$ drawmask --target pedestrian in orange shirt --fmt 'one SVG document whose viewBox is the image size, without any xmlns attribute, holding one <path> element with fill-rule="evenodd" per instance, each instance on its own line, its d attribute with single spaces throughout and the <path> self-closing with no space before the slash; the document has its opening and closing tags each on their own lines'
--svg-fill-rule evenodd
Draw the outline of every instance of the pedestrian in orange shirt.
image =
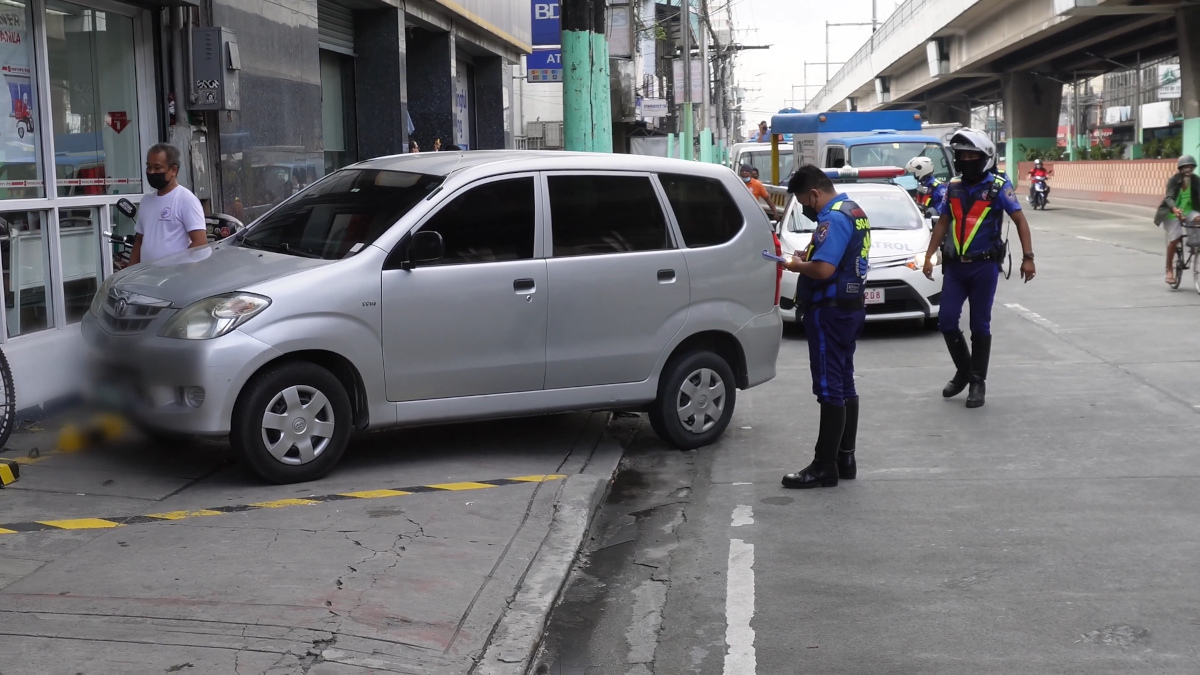
<svg viewBox="0 0 1200 675">
<path fill-rule="evenodd" d="M 769 193 L 765 187 L 760 181 L 753 178 L 754 167 L 744 164 L 740 168 L 740 174 L 743 181 L 751 192 L 756 198 L 760 198 L 766 201 L 772 215 L 772 220 L 779 220 L 779 215 Z"/>
</svg>

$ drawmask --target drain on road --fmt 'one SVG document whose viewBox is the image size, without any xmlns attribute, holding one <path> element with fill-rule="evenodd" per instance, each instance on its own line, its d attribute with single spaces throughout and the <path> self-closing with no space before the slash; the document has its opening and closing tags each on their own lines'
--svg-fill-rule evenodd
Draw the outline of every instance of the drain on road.
<svg viewBox="0 0 1200 675">
<path fill-rule="evenodd" d="M 565 478 L 565 475 L 549 474 L 464 482 L 425 485 L 340 493 L 299 498 L 291 498 L 238 505 L 228 505 L 202 509 L 132 516 L 47 520 L 17 523 L 0 523 L 0 534 L 11 534 L 57 530 L 105 529 L 138 524 L 157 522 L 171 522 L 194 518 L 269 509 L 311 505 L 337 501 L 394 497 L 423 493 L 467 491 L 512 485 L 546 482 Z"/>
</svg>

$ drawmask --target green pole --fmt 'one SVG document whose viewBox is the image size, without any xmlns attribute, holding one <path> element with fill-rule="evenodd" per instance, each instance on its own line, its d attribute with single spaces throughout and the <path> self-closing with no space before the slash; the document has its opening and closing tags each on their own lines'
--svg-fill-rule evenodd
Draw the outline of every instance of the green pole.
<svg viewBox="0 0 1200 675">
<path fill-rule="evenodd" d="M 686 101 L 683 105 L 683 127 L 680 138 L 681 150 L 681 158 L 688 161 L 694 160 L 694 139 L 693 112 L 692 103 Z"/>
<path fill-rule="evenodd" d="M 610 62 L 605 29 L 607 22 L 607 2 L 603 0 L 595 0 L 594 7 L 591 57 L 592 77 L 592 103 L 593 145 L 592 150 L 596 152 L 610 153 L 614 152 L 613 143 L 611 101 Z"/>
<path fill-rule="evenodd" d="M 712 133 L 710 129 L 706 128 L 701 131 L 700 138 L 700 161 L 706 163 L 713 163 Z"/>
<path fill-rule="evenodd" d="M 593 10 L 593 0 L 562 0 L 560 7 L 562 30 L 561 34 L 564 84 L 563 89 L 564 121 L 564 149 L 571 151 L 587 151 L 592 149 L 592 81 L 591 52 L 592 48 L 591 29 Z"/>
<path fill-rule="evenodd" d="M 667 158 L 674 158 L 675 154 L 675 134 L 670 132 L 667 136 Z"/>
</svg>

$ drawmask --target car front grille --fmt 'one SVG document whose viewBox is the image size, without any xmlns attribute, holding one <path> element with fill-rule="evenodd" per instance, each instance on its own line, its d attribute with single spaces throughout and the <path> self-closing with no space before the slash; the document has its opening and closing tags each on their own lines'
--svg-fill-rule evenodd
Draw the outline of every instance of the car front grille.
<svg viewBox="0 0 1200 675">
<path fill-rule="evenodd" d="M 105 299 L 101 318 L 101 323 L 105 330 L 113 334 L 129 335 L 142 332 L 156 319 L 163 310 L 171 306 L 169 302 L 145 296 L 123 292 L 113 289 Z"/>
</svg>

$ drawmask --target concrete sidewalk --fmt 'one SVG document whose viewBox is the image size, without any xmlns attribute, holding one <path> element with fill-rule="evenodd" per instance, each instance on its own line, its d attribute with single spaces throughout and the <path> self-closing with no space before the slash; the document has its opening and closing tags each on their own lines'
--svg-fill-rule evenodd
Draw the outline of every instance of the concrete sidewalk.
<svg viewBox="0 0 1200 675">
<path fill-rule="evenodd" d="M 625 442 L 637 432 L 642 418 L 582 413 L 532 419 L 430 428 L 369 436 L 352 446 L 339 469 L 324 480 L 302 485 L 268 486 L 233 461 L 227 444 L 204 441 L 167 449 L 131 438 L 101 448 L 46 455 L 22 465 L 22 478 L 0 495 L 0 673 L 380 673 L 519 672 L 532 653 L 595 507 L 607 489 Z M 26 456 L 33 445 L 44 453 L 56 445 L 52 425 L 15 436 L 0 457 Z"/>
</svg>

